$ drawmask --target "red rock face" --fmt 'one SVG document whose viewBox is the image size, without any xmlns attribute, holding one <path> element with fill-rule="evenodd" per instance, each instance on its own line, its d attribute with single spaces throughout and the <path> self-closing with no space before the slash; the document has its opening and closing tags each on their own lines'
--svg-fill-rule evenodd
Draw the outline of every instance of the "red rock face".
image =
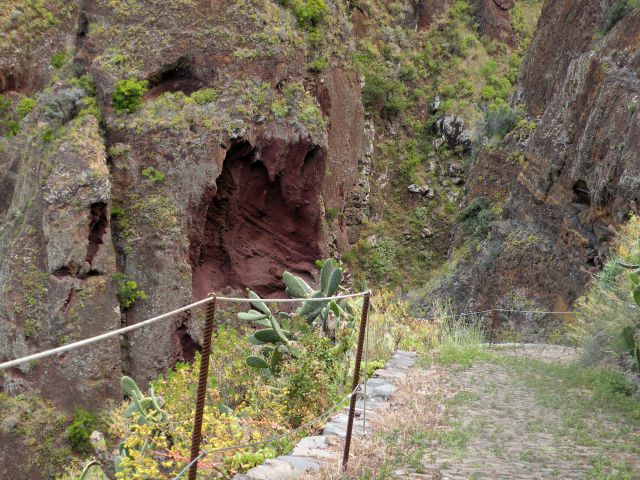
<svg viewBox="0 0 640 480">
<path fill-rule="evenodd" d="M 585 51 L 591 43 L 595 34 L 602 31 L 607 23 L 609 10 L 618 0 L 571 0 L 567 1 L 548 1 L 544 4 L 538 24 L 538 30 L 523 61 L 520 74 L 520 82 L 525 103 L 531 114 L 542 115 L 546 104 L 560 87 L 565 77 L 570 62 Z"/>
<path fill-rule="evenodd" d="M 490 38 L 507 44 L 513 46 L 516 44 L 516 38 L 510 22 L 510 15 L 509 11 L 515 4 L 513 0 L 479 0 L 478 5 L 478 17 L 480 33 Z"/>
<path fill-rule="evenodd" d="M 429 29 L 439 15 L 446 10 L 450 2 L 447 0 L 422 0 L 418 2 L 417 11 L 417 30 L 425 30 Z"/>
<path fill-rule="evenodd" d="M 320 194 L 324 175 L 325 155 L 323 151 L 304 141 L 297 144 L 272 143 L 260 151 L 247 142 L 235 143 L 228 151 L 221 173 L 216 182 L 218 189 L 208 205 L 198 213 L 206 216 L 202 238 L 192 240 L 193 281 L 192 286 L 194 298 L 202 298 L 210 292 L 229 287 L 241 288 L 248 286 L 262 295 L 282 293 L 281 274 L 286 269 L 301 274 L 307 274 L 314 270 L 314 261 L 322 256 L 323 237 L 321 223 Z"/>
<path fill-rule="evenodd" d="M 481 153 L 472 170 L 468 186 L 470 197 L 483 194 L 498 204 L 505 198 L 502 220 L 496 223 L 478 252 L 449 287 L 463 309 L 508 308 L 518 307 L 518 299 L 525 299 L 544 309 L 566 311 L 583 291 L 592 274 L 598 271 L 609 254 L 609 243 L 614 234 L 609 226 L 623 223 L 640 202 L 640 69 L 640 10 L 632 11 L 608 33 L 597 50 L 590 50 L 590 44 L 582 43 L 584 50 L 568 60 L 563 50 L 547 58 L 550 47 L 549 38 L 539 38 L 547 32 L 552 37 L 562 38 L 561 29 L 569 39 L 577 34 L 588 19 L 594 19 L 595 1 L 571 2 L 571 9 L 560 11 L 575 15 L 575 28 L 566 28 L 567 23 L 549 15 L 550 3 L 529 55 L 528 68 L 536 64 L 536 71 L 526 70 L 525 95 L 533 111 L 544 106 L 544 112 L 525 150 L 525 162 L 519 173 L 507 158 L 507 153 Z M 543 337 L 563 320 L 562 316 L 553 315 L 542 318 L 533 318 L 527 327 L 532 339 Z M 516 324 L 525 320 L 523 315 L 504 315 L 495 322 Z M 545 60 L 561 70 L 546 70 Z M 540 83 L 533 83 L 533 77 L 542 79 Z"/>
</svg>

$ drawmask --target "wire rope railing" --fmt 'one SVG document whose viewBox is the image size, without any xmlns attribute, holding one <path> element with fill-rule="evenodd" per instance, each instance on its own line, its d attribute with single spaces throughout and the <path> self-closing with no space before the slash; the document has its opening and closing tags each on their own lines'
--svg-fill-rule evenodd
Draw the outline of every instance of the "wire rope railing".
<svg viewBox="0 0 640 480">
<path fill-rule="evenodd" d="M 197 475 L 198 462 L 208 454 L 271 443 L 293 434 L 306 426 L 301 426 L 289 432 L 264 441 L 212 450 L 207 453 L 200 450 L 202 438 L 202 426 L 208 378 L 212 336 L 217 302 L 253 304 L 257 302 L 276 303 L 325 302 L 363 297 L 362 312 L 356 354 L 354 376 L 350 394 L 329 410 L 312 420 L 314 424 L 330 412 L 332 413 L 349 398 L 350 404 L 342 467 L 347 465 L 354 420 L 357 392 L 359 388 L 360 373 L 368 316 L 371 291 L 322 297 L 298 298 L 246 298 L 217 296 L 213 294 L 204 299 L 140 322 L 92 337 L 47 350 L 0 363 L 0 370 L 11 368 L 45 358 L 71 351 L 148 326 L 199 306 L 206 305 L 206 311 L 197 391 L 189 463 L 175 478 L 181 478 L 188 470 L 188 480 L 195 480 Z M 368 361 L 368 356 L 365 360 L 365 368 Z"/>
</svg>

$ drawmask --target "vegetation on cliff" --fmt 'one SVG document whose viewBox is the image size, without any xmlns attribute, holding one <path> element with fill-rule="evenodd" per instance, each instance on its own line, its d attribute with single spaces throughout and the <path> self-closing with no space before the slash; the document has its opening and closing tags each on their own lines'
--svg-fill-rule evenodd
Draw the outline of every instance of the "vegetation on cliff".
<svg viewBox="0 0 640 480">
<path fill-rule="evenodd" d="M 445 3 L 430 29 L 421 29 L 402 21 L 400 2 L 390 3 L 369 2 L 363 7 L 369 16 L 364 22 L 365 34 L 358 38 L 353 60 L 364 78 L 363 99 L 375 125 L 376 143 L 372 158 L 371 216 L 362 226 L 360 240 L 345 257 L 377 283 L 386 283 L 407 290 L 419 288 L 438 271 L 448 254 L 451 233 L 458 225 L 457 216 L 463 207 L 464 182 L 471 160 L 468 148 L 458 143 L 439 140 L 443 132 L 436 132 L 436 120 L 449 117 L 461 119 L 469 139 L 473 137 L 478 145 L 487 142 L 491 145 L 503 138 L 521 121 L 521 111 L 510 106 L 522 57 L 531 39 L 541 6 L 540 1 L 518 1 L 511 13 L 511 24 L 517 39 L 516 47 L 479 35 L 476 4 L 466 0 Z M 406 188 L 411 184 L 428 189 L 432 194 L 422 195 L 409 192 Z"/>
<path fill-rule="evenodd" d="M 617 238 L 614 255 L 592 281 L 585 295 L 577 301 L 577 318 L 569 324 L 574 340 L 584 348 L 584 360 L 590 364 L 609 363 L 617 364 L 630 371 L 639 372 L 640 363 L 636 353 L 636 343 L 640 346 L 640 296 L 637 285 L 637 273 L 640 268 L 640 218 L 633 216 L 627 224 L 617 232 Z"/>
</svg>

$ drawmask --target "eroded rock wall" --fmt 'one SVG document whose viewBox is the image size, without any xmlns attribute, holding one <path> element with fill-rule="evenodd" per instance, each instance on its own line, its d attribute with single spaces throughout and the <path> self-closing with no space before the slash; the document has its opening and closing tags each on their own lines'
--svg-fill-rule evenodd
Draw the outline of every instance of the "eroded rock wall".
<svg viewBox="0 0 640 480">
<path fill-rule="evenodd" d="M 465 275 L 452 275 L 446 283 L 464 309 L 511 308 L 568 311 L 593 274 L 599 270 L 610 253 L 608 245 L 615 233 L 615 227 L 626 220 L 630 212 L 637 212 L 640 187 L 640 10 L 633 10 L 598 41 L 593 36 L 608 23 L 608 3 L 584 0 L 576 2 L 547 2 L 533 43 L 521 70 L 523 98 L 531 114 L 542 113 L 537 119 L 537 127 L 524 145 L 518 145 L 515 151 L 523 150 L 524 156 L 513 156 L 509 150 L 480 154 L 470 174 L 468 197 L 486 196 L 497 205 L 503 204 L 503 213 L 470 262 L 464 263 Z M 514 327 L 533 339 L 546 338 L 563 319 L 562 315 L 534 316 L 495 314 L 493 320 L 496 325 L 512 322 Z M 567 41 L 567 48 L 556 48 Z"/>
<path fill-rule="evenodd" d="M 41 47 L 41 61 L 14 62 L 9 43 L 0 45 L 7 53 L 0 65 L 0 79 L 7 94 L 39 91 L 37 108 L 21 123 L 19 136 L 5 141 L 8 149 L 0 151 L 0 206 L 3 217 L 0 233 L 0 358 L 9 359 L 134 323 L 206 296 L 211 290 L 239 293 L 248 286 L 267 296 L 282 292 L 281 273 L 286 268 L 306 276 L 315 270 L 314 260 L 348 248 L 347 225 L 340 221 L 326 225 L 325 212 L 342 212 L 355 182 L 364 136 L 359 77 L 349 63 L 336 57 L 321 75 L 307 69 L 310 54 L 304 33 L 290 10 L 274 3 L 235 1 L 191 2 L 118 2 L 104 1 L 51 5 L 61 16 L 47 27 L 51 32 Z M 189 360 L 199 345 L 202 312 L 192 312 L 100 345 L 18 369 L 5 376 L 4 392 L 37 391 L 70 409 L 80 401 L 93 406 L 96 400 L 120 395 L 116 382 L 124 371 L 143 384 L 181 359 Z M 55 71 L 49 64 L 52 55 L 66 49 L 76 75 L 87 74 L 95 84 L 101 120 L 85 112 L 84 91 L 66 77 L 50 88 Z M 149 89 L 136 113 L 116 113 L 111 99 L 117 82 L 128 78 L 148 81 Z M 135 283 L 147 296 L 124 308 L 118 303 L 116 271 Z M 329 42 L 345 44 L 349 31 L 343 11 L 334 11 L 336 28 L 327 37 Z M 16 37 L 15 55 L 35 41 Z M 57 111 L 55 124 L 44 115 L 47 109 Z M 208 88 L 203 98 L 191 94 Z"/>
</svg>

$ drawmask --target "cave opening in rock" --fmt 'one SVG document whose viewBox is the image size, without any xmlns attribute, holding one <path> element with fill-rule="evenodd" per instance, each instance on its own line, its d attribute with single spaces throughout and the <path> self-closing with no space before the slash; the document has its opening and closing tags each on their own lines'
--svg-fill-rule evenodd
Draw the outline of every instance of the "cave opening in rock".
<svg viewBox="0 0 640 480">
<path fill-rule="evenodd" d="M 200 89 L 204 86 L 204 82 L 195 74 L 192 68 L 191 62 L 187 58 L 182 58 L 176 62 L 166 66 L 158 73 L 149 79 L 150 87 L 146 97 L 154 98 L 166 92 L 175 92 L 179 91 L 187 95 L 189 95 L 195 91 Z"/>
<path fill-rule="evenodd" d="M 584 180 L 578 180 L 574 185 L 572 190 L 574 194 L 574 203 L 585 205 L 590 205 L 591 202 L 590 197 L 590 193 L 587 185 Z"/>
<path fill-rule="evenodd" d="M 103 237 L 108 225 L 107 210 L 107 204 L 103 202 L 99 202 L 91 204 L 89 218 L 89 233 L 88 237 L 89 243 L 87 250 L 85 261 L 91 266 L 97 253 L 99 248 L 103 243 Z"/>
<path fill-rule="evenodd" d="M 178 360 L 186 362 L 193 362 L 195 358 L 196 353 L 201 351 L 201 347 L 191 336 L 186 325 L 182 325 L 177 327 L 174 333 L 174 338 L 176 339 L 178 346 Z"/>
<path fill-rule="evenodd" d="M 8 74 L 5 76 L 0 73 L 0 94 L 3 93 L 13 91 L 20 91 L 21 87 L 19 80 L 12 74 Z"/>
<path fill-rule="evenodd" d="M 194 298 L 200 298 L 226 287 L 239 288 L 249 287 L 265 296 L 281 294 L 283 290 L 281 276 L 284 269 L 306 276 L 315 269 L 314 262 L 322 256 L 323 238 L 319 198 L 324 176 L 324 152 L 307 144 L 288 146 L 279 145 L 258 151 L 247 142 L 238 142 L 228 149 L 221 173 L 216 182 L 217 188 L 209 203 L 201 207 L 199 214 L 206 216 L 201 238 L 191 240 L 191 258 L 193 270 L 192 289 Z"/>
</svg>

